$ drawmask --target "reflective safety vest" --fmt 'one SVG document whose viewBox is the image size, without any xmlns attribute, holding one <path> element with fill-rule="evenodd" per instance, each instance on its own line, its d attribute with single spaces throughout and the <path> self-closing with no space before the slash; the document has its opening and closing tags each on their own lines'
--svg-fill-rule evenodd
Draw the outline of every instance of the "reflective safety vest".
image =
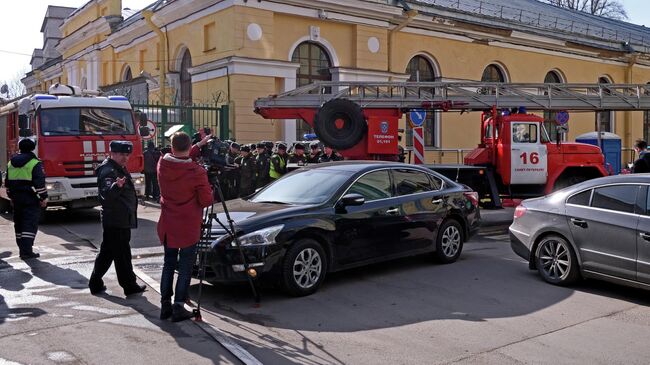
<svg viewBox="0 0 650 365">
<path fill-rule="evenodd" d="M 271 159 L 270 167 L 269 176 L 274 179 L 276 179 L 280 178 L 283 174 L 279 173 L 281 172 L 276 171 Z M 280 168 L 285 171 L 286 161 L 286 156 L 282 157 L 284 156 L 276 155 L 279 157 L 280 163 Z"/>
<path fill-rule="evenodd" d="M 33 158 L 22 167 L 13 167 L 10 161 L 8 165 L 7 179 L 17 181 L 32 181 L 32 174 L 33 168 L 40 162 L 37 158 Z"/>
</svg>

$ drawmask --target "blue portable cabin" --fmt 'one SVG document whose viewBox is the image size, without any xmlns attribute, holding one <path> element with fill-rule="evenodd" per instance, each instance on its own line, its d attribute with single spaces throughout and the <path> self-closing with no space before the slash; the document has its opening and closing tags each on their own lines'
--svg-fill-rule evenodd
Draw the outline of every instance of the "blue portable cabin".
<svg viewBox="0 0 650 365">
<path fill-rule="evenodd" d="M 601 140 L 600 147 L 604 155 L 606 167 L 605 165 L 606 170 L 611 171 L 615 174 L 619 174 L 621 172 L 622 146 L 621 137 L 613 133 L 607 132 L 600 132 Z M 581 136 L 576 137 L 576 142 L 578 142 L 598 146 L 598 132 L 594 131 L 580 135 Z"/>
</svg>

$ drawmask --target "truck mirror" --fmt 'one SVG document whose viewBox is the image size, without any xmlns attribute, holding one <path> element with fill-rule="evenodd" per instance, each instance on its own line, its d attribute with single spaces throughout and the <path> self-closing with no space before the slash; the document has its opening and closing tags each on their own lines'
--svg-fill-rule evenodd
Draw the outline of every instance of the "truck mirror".
<svg viewBox="0 0 650 365">
<path fill-rule="evenodd" d="M 20 114 L 18 118 L 18 125 L 20 130 L 29 128 L 29 122 L 27 116 L 28 115 Z"/>
<path fill-rule="evenodd" d="M 150 134 L 150 128 L 146 126 L 140 126 L 139 128 L 139 132 L 140 136 L 145 137 L 149 136 Z"/>
<path fill-rule="evenodd" d="M 19 130 L 19 136 L 22 137 L 29 137 L 33 136 L 33 132 L 31 129 L 27 128 L 22 128 L 20 129 Z"/>
</svg>

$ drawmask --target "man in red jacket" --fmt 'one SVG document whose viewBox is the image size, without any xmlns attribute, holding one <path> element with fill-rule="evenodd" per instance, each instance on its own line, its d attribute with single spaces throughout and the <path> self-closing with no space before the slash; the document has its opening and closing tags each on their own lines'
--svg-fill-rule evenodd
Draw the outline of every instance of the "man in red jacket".
<svg viewBox="0 0 650 365">
<path fill-rule="evenodd" d="M 159 160 L 157 172 L 161 196 L 161 214 L 157 227 L 159 238 L 164 248 L 164 263 L 161 281 L 161 300 L 162 306 L 160 318 L 165 319 L 171 317 L 174 322 L 180 321 L 192 318 L 193 313 L 185 309 L 184 304 L 190 284 L 192 267 L 196 252 L 196 245 L 200 237 L 203 208 L 209 206 L 214 202 L 206 171 L 190 158 L 191 140 L 188 135 L 182 132 L 177 132 L 171 137 L 172 151 Z M 174 302 L 172 306 L 173 285 L 174 273 L 178 263 L 179 272 L 175 289 Z"/>
</svg>

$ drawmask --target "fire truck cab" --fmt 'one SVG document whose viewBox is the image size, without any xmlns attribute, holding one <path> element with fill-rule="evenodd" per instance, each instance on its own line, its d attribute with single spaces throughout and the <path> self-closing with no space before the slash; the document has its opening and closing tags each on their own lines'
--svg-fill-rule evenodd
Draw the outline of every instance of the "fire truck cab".
<svg viewBox="0 0 650 365">
<path fill-rule="evenodd" d="M 127 166 L 134 180 L 136 190 L 140 196 L 144 194 L 143 155 L 141 139 L 130 103 L 124 96 L 97 96 L 98 92 L 90 92 L 74 86 L 55 84 L 50 89 L 48 94 L 36 94 L 20 99 L 0 108 L 0 163 L 4 179 L 7 164 L 11 157 L 18 152 L 17 144 L 21 138 L 31 138 L 37 143 L 35 153 L 43 163 L 46 176 L 46 185 L 49 197 L 48 207 L 87 208 L 99 205 L 95 169 L 108 155 L 110 142 L 114 140 L 124 140 L 133 142 L 133 152 Z M 4 205 L 9 201 L 4 186 L 0 190 L 0 199 L 4 200 Z"/>
<path fill-rule="evenodd" d="M 493 170 L 499 191 L 514 196 L 519 196 L 547 194 L 555 190 L 589 179 L 608 175 L 601 150 L 596 146 L 581 143 L 553 142 L 544 127 L 544 119 L 537 115 L 529 114 L 523 109 L 508 111 L 498 111 L 494 107 L 491 111 L 483 112 L 481 120 L 481 144 L 464 158 L 465 165 L 484 166 Z"/>
</svg>

